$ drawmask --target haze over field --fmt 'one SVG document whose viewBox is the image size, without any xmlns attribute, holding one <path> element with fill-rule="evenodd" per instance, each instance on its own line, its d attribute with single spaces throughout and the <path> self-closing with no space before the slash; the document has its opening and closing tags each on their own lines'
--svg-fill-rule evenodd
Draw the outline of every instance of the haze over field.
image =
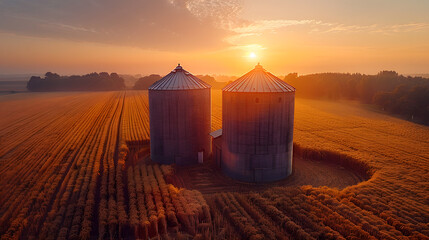
<svg viewBox="0 0 429 240">
<path fill-rule="evenodd" d="M 259 61 L 277 76 L 296 71 L 301 74 L 319 72 L 357 72 L 374 74 L 382 70 L 394 70 L 402 74 L 427 73 L 429 68 L 429 2 L 421 0 L 403 1 L 399 0 L 359 1 L 327 0 L 292 1 L 270 0 L 265 1 L 237 0 L 222 1 L 218 0 L 172 0 L 118 1 L 108 0 L 53 2 L 46 0 L 22 1 L 6 0 L 0 2 L 0 73 L 55 72 L 61 74 L 84 74 L 95 71 L 150 74 L 154 73 L 165 74 L 178 62 L 184 63 L 193 74 L 215 74 L 240 75 L 247 71 Z"/>
</svg>

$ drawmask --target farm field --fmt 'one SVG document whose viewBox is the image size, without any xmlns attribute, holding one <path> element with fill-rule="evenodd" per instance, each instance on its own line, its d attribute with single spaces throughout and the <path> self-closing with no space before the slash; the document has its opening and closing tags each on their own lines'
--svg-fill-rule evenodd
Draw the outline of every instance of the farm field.
<svg viewBox="0 0 429 240">
<path fill-rule="evenodd" d="M 200 171 L 210 169 L 208 164 L 189 169 L 188 177 L 186 169 L 154 164 L 148 160 L 149 119 L 147 91 L 124 91 L 120 92 L 96 92 L 24 93 L 0 96 L 0 234 L 2 239 L 98 239 L 135 238 L 147 239 L 159 236 L 163 238 L 268 239 L 429 239 L 429 128 L 370 111 L 356 104 L 297 99 L 295 113 L 294 149 L 297 160 L 295 172 L 289 179 L 269 185 L 243 185 L 227 179 L 217 182 Z M 221 128 L 221 90 L 212 90 L 212 131 Z M 214 169 L 213 176 L 221 176 Z"/>
<path fill-rule="evenodd" d="M 367 181 L 341 190 L 326 187 L 316 188 L 310 186 L 294 187 L 275 187 L 264 192 L 242 193 L 222 193 L 212 196 L 210 202 L 215 213 L 220 216 L 218 225 L 237 227 L 227 229 L 228 234 L 238 239 L 242 237 L 256 239 L 273 238 L 313 239 L 429 239 L 429 131 L 427 127 L 414 124 L 388 116 L 368 111 L 357 105 L 301 99 L 297 99 L 295 113 L 294 149 L 304 155 L 309 154 L 313 159 L 328 160 L 335 159 L 337 153 L 360 163 L 353 165 L 356 170 L 368 171 L 371 178 Z"/>
<path fill-rule="evenodd" d="M 101 93 L 53 93 L 17 94 L 10 97 L 2 96 L 1 100 L 0 143 L 0 183 L 2 187 L 0 195 L 0 233 L 3 239 L 33 238 L 44 239 L 113 239 L 132 237 L 146 239 L 160 235 L 194 235 L 205 230 L 204 224 L 210 223 L 211 219 L 209 209 L 200 192 L 179 189 L 165 182 L 164 176 L 172 173 L 170 167 L 149 163 L 130 164 L 126 162 L 128 151 L 124 142 L 135 141 L 137 133 L 139 139 L 147 137 L 146 126 L 148 115 L 143 116 L 143 121 L 136 122 L 134 118 L 139 116 L 139 109 L 144 114 L 144 106 L 129 99 L 133 94 L 123 92 L 105 92 Z"/>
<path fill-rule="evenodd" d="M 27 81 L 9 81 L 1 80 L 1 77 L 0 79 L 0 95 L 10 94 L 18 92 L 26 92 L 27 90 Z"/>
</svg>

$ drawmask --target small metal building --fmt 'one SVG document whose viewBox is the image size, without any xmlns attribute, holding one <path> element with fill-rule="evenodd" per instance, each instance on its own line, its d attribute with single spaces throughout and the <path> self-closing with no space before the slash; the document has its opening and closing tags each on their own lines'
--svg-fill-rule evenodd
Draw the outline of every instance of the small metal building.
<svg viewBox="0 0 429 240">
<path fill-rule="evenodd" d="M 173 71 L 149 87 L 150 134 L 150 145 L 151 159 L 157 162 L 167 164 L 175 163 L 179 165 L 188 165 L 200 162 L 204 159 L 208 158 L 211 153 L 210 131 L 211 129 L 211 86 L 183 69 L 179 64 Z"/>
<path fill-rule="evenodd" d="M 222 129 L 219 129 L 215 131 L 210 133 L 210 135 L 212 138 L 212 158 L 217 166 L 220 166 L 221 164 L 221 158 L 222 140 Z"/>
<path fill-rule="evenodd" d="M 223 88 L 222 99 L 222 141 L 220 166 L 223 172 L 231 177 L 241 181 L 252 182 L 267 182 L 283 179 L 292 173 L 293 128 L 294 114 L 295 88 L 265 70 L 258 64 L 253 70 Z"/>
</svg>

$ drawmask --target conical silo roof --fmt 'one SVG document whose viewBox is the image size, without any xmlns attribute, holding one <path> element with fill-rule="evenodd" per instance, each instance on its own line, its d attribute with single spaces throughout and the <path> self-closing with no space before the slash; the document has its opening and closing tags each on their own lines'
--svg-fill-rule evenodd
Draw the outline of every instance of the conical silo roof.
<svg viewBox="0 0 429 240">
<path fill-rule="evenodd" d="M 208 84 L 185 70 L 179 64 L 176 68 L 167 75 L 149 87 L 149 90 L 180 90 L 199 89 L 204 89 L 212 87 Z"/>
<path fill-rule="evenodd" d="M 233 82 L 224 87 L 222 90 L 228 92 L 295 92 L 295 88 L 280 79 L 267 71 L 258 63 L 253 70 L 244 75 Z"/>
</svg>

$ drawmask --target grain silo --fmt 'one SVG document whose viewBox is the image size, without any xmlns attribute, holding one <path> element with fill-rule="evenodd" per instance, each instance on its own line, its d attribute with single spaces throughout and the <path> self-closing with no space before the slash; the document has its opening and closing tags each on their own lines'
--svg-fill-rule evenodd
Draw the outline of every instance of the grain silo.
<svg viewBox="0 0 429 240">
<path fill-rule="evenodd" d="M 222 99 L 223 118 L 222 127 L 221 168 L 224 173 L 238 180 L 250 182 L 266 182 L 279 180 L 286 177 L 292 173 L 293 128 L 294 114 L 295 88 L 294 88 L 265 70 L 258 64 L 253 70 L 223 88 Z"/>
<path fill-rule="evenodd" d="M 211 154 L 211 146 L 209 133 L 211 129 L 211 86 L 183 69 L 179 64 L 173 71 L 149 87 L 150 134 L 150 141 L 151 159 L 160 163 L 170 164 L 175 163 L 179 165 L 186 165 L 200 162 Z"/>
</svg>

